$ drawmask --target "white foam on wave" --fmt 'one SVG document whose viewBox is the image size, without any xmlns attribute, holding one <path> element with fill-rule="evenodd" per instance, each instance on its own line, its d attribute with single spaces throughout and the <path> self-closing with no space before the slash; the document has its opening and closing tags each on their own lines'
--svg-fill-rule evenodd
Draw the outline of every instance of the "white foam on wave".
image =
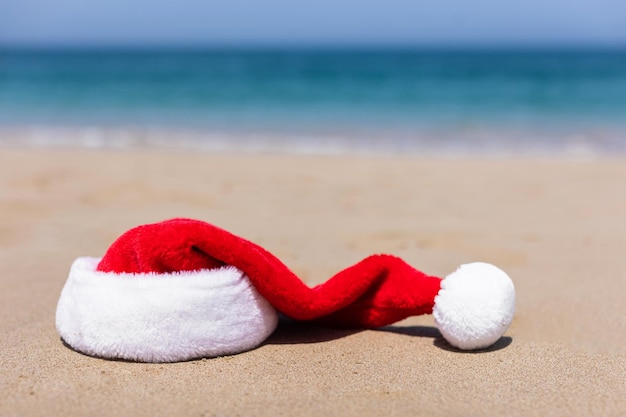
<svg viewBox="0 0 626 417">
<path fill-rule="evenodd" d="M 357 134 L 353 132 L 345 132 L 322 134 L 309 133 L 243 132 L 175 129 L 143 127 L 73 127 L 21 126 L 17 127 L 0 127 L 0 145 L 17 147 L 107 149 L 115 150 L 138 149 L 155 149 L 212 152 L 262 153 L 279 153 L 313 155 L 417 155 L 462 156 L 468 155 L 495 156 L 561 156 L 579 158 L 591 158 L 605 155 L 626 154 L 626 132 L 590 132 L 573 135 L 558 135 L 541 132 L 526 133 L 489 130 L 475 131 L 414 132 L 410 134 L 394 132 L 377 132 L 370 134 Z"/>
</svg>

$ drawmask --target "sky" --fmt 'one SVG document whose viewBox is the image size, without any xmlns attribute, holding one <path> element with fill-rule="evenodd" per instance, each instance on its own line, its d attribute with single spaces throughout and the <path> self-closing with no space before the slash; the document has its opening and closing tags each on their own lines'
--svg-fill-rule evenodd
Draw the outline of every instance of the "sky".
<svg viewBox="0 0 626 417">
<path fill-rule="evenodd" d="M 576 46 L 581 45 L 626 46 L 626 0 L 352 0 L 60 0 L 0 0 L 0 45 L 17 46 L 126 46 L 227 45 L 261 46 L 300 45 L 323 46 L 329 45 L 476 46 Z"/>
</svg>

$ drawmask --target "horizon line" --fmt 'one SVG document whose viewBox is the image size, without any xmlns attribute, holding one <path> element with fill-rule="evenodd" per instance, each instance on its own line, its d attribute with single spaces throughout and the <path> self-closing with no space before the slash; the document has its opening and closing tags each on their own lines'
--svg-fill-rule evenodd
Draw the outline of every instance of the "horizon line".
<svg viewBox="0 0 626 417">
<path fill-rule="evenodd" d="M 593 51 L 626 52 L 626 43 L 486 43 L 346 43 L 253 43 L 249 42 L 233 43 L 203 43 L 197 42 L 175 43 L 4 43 L 0 41 L 0 51 L 67 52 L 155 52 L 159 51 L 176 52 L 226 52 L 230 51 L 253 52 L 294 52 L 298 51 L 343 52 L 355 51 L 372 52 L 396 51 L 417 52 L 441 51 L 460 52 L 564 52 Z"/>
</svg>

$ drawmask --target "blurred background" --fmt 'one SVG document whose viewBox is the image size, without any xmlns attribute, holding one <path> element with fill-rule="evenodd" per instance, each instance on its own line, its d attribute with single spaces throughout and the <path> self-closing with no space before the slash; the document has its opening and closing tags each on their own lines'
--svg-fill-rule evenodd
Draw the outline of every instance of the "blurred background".
<svg viewBox="0 0 626 417">
<path fill-rule="evenodd" d="M 43 145 L 123 147 L 152 146 L 316 152 L 451 152 L 626 153 L 626 3 L 620 0 L 570 0 L 507 2 L 494 0 L 419 2 L 406 0 L 297 2 L 285 0 L 231 1 L 101 0 L 0 0 L 0 141 Z"/>
</svg>

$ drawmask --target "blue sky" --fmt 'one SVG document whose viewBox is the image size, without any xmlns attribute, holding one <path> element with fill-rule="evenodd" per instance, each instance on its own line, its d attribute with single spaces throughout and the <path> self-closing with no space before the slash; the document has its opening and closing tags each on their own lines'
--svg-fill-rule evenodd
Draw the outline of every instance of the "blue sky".
<svg viewBox="0 0 626 417">
<path fill-rule="evenodd" d="M 255 1 L 215 0 L 0 0 L 0 44 L 65 45 L 238 45 L 373 45 L 389 44 L 402 45 L 617 45 L 626 46 L 626 0 L 424 0 L 259 0 Z"/>
</svg>

